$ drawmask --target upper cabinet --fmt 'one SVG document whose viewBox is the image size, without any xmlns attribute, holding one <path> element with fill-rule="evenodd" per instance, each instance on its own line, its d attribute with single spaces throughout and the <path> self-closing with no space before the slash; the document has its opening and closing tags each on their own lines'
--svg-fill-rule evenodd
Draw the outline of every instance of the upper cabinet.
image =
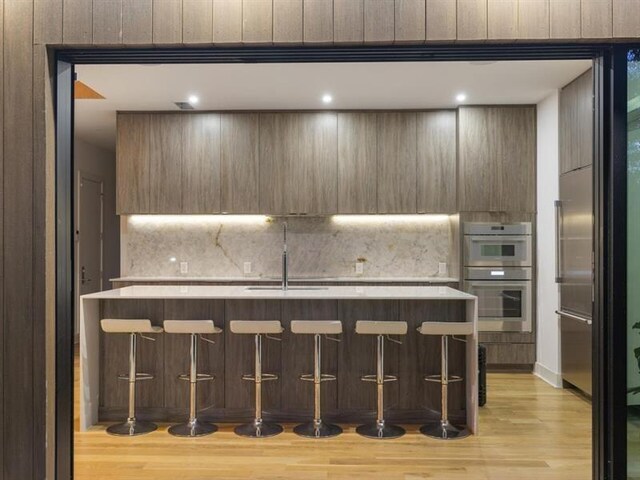
<svg viewBox="0 0 640 480">
<path fill-rule="evenodd" d="M 226 213 L 259 213 L 258 183 L 259 177 L 259 115 L 255 113 L 221 114 L 221 210 Z"/>
<path fill-rule="evenodd" d="M 417 112 L 417 213 L 453 213 L 457 211 L 457 179 L 456 175 L 457 157 L 457 114 L 455 110 Z"/>
<path fill-rule="evenodd" d="M 149 213 L 150 209 L 149 201 L 150 183 L 150 114 L 118 114 L 117 118 L 116 167 L 116 209 L 118 214 Z"/>
<path fill-rule="evenodd" d="M 458 185 L 459 210 L 467 211 L 535 212 L 536 114 L 535 106 L 465 107 L 459 109 L 458 134 L 459 162 Z"/>
<path fill-rule="evenodd" d="M 328 214 L 337 213 L 337 113 L 270 113 L 260 115 L 260 180 L 259 195 L 261 212 L 276 214 Z"/>
<path fill-rule="evenodd" d="M 338 212 L 343 214 L 358 213 L 377 213 L 377 119 L 375 114 L 358 112 L 338 113 Z"/>
<path fill-rule="evenodd" d="M 117 213 L 122 214 L 145 213 L 220 213 L 220 115 L 208 113 L 187 115 L 183 114 L 150 114 L 120 113 L 117 118 Z"/>
<path fill-rule="evenodd" d="M 590 69 L 560 90 L 559 127 L 559 155 L 560 173 L 564 173 L 593 164 L 593 84 L 592 69 Z"/>
<path fill-rule="evenodd" d="M 535 211 L 535 107 L 466 107 L 459 110 L 362 112 L 120 113 L 117 120 L 117 210 L 119 214 L 152 213 L 178 214 L 253 213 L 283 215 L 291 214 L 452 213 L 460 211 Z"/>
<path fill-rule="evenodd" d="M 417 213 L 416 196 L 417 180 L 417 161 L 416 157 L 417 145 L 417 114 L 413 112 L 377 113 L 377 205 L 378 213 Z"/>
</svg>

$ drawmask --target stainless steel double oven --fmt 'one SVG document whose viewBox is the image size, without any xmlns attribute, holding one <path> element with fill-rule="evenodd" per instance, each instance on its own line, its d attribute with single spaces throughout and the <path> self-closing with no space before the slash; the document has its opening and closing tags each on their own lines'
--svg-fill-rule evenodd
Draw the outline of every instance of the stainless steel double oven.
<svg viewBox="0 0 640 480">
<path fill-rule="evenodd" d="M 479 331 L 532 332 L 532 266 L 533 265 L 531 223 L 498 224 L 494 223 L 465 223 L 464 228 L 464 290 L 478 297 Z"/>
</svg>

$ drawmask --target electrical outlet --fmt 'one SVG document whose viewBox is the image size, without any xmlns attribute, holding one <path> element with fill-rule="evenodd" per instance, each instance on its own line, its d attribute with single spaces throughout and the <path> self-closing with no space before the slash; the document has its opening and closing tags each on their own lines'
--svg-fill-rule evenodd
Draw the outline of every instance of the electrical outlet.
<svg viewBox="0 0 640 480">
<path fill-rule="evenodd" d="M 355 267 L 355 273 L 359 275 L 360 275 L 364 273 L 364 263 L 362 262 L 356 262 Z"/>
<path fill-rule="evenodd" d="M 447 274 L 447 263 L 443 262 L 440 262 L 438 265 L 438 271 L 439 275 L 443 275 L 443 276 Z"/>
<path fill-rule="evenodd" d="M 252 266 L 251 262 L 244 262 L 243 264 L 243 268 L 244 274 L 250 274 L 252 271 Z"/>
<path fill-rule="evenodd" d="M 180 262 L 180 273 L 183 274 L 187 274 L 188 272 L 188 262 Z"/>
</svg>

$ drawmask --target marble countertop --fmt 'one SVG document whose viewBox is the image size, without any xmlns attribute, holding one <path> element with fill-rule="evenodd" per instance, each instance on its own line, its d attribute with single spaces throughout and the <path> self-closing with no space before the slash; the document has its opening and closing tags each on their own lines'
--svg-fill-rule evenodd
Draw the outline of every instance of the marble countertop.
<svg viewBox="0 0 640 480">
<path fill-rule="evenodd" d="M 290 277 L 289 282 L 303 282 L 307 283 L 318 282 L 353 282 L 373 283 L 375 282 L 386 283 L 399 282 L 397 283 L 414 282 L 437 283 L 454 283 L 459 282 L 459 278 L 449 277 L 436 277 L 431 277 Z M 129 282 L 133 283 L 142 282 L 242 282 L 279 282 L 281 278 L 275 277 L 204 277 L 200 276 L 194 277 L 183 276 L 175 277 L 147 277 L 131 276 L 129 277 L 121 277 L 109 279 L 112 282 Z"/>
<path fill-rule="evenodd" d="M 136 285 L 85 295 L 80 298 L 89 300 L 94 299 L 272 299 L 276 300 L 297 299 L 343 299 L 400 300 L 471 300 L 477 297 L 446 286 L 339 286 L 317 287 L 294 287 L 284 291 L 278 288 L 261 290 L 241 285 L 234 286 L 176 285 L 161 285 L 141 286 Z"/>
</svg>

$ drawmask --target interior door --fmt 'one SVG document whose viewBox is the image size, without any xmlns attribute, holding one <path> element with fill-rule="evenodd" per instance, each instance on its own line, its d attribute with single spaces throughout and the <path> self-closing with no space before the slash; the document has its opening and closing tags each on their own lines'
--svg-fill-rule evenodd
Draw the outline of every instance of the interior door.
<svg viewBox="0 0 640 480">
<path fill-rule="evenodd" d="M 78 288 L 79 296 L 102 290 L 102 259 L 103 207 L 102 203 L 103 193 L 103 184 L 102 180 L 85 175 L 81 175 L 79 188 L 78 219 L 77 239 L 78 243 L 78 257 L 77 268 Z"/>
</svg>

